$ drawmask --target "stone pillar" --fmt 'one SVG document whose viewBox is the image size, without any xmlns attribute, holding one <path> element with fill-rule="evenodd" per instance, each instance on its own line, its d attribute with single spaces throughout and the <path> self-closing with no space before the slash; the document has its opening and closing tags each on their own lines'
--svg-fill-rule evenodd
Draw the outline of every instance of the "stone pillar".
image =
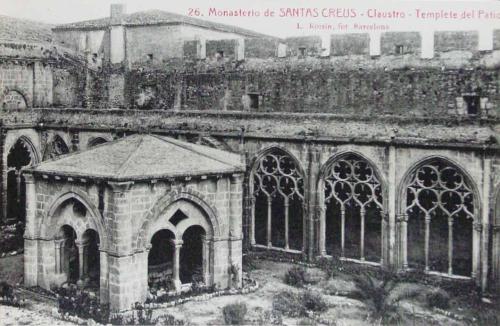
<svg viewBox="0 0 500 326">
<path fill-rule="evenodd" d="M 34 286 L 38 285 L 38 240 L 35 240 L 36 236 L 36 194 L 35 181 L 32 174 L 25 173 L 26 193 L 26 223 L 24 237 L 24 282 L 25 286 Z"/>
<path fill-rule="evenodd" d="M 99 250 L 100 260 L 99 259 L 100 267 L 99 294 L 101 304 L 105 304 L 109 303 L 109 278 L 108 259 L 107 252 L 101 249 L 101 246 L 99 246 Z"/>
<path fill-rule="evenodd" d="M 183 241 L 182 240 L 178 240 L 172 239 L 171 241 L 173 245 L 173 279 L 172 279 L 174 287 L 175 287 L 176 291 L 180 291 L 181 290 L 181 286 L 182 284 L 180 278 L 180 251 L 182 247 L 183 243 Z"/>
<path fill-rule="evenodd" d="M 399 225 L 400 241 L 400 248 L 401 264 L 400 268 L 404 269 L 404 270 L 408 268 L 407 251 L 407 231 L 408 215 L 406 214 L 399 214 L 397 220 Z"/>
<path fill-rule="evenodd" d="M 203 274 L 204 284 L 208 286 L 212 285 L 211 279 L 210 268 L 210 264 L 211 244 L 209 239 L 208 239 L 204 236 L 202 236 L 202 242 L 203 248 L 202 246 L 203 258 Z"/>
<path fill-rule="evenodd" d="M 386 210 L 388 218 L 387 221 L 388 225 L 382 229 L 382 260 L 387 266 L 399 268 L 403 267 L 401 253 L 402 255 L 402 247 L 397 253 L 396 250 L 397 246 L 396 241 L 396 208 L 397 196 L 396 191 L 397 187 L 396 174 L 396 149 L 392 144 L 389 148 L 388 159 L 388 172 L 387 191 Z M 405 239 L 406 235 L 404 235 Z"/>
<path fill-rule="evenodd" d="M 235 174 L 231 177 L 230 184 L 230 198 L 229 206 L 230 204 L 229 221 L 229 230 L 233 235 L 237 237 L 241 237 L 242 233 L 242 215 L 243 209 L 242 204 L 243 184 L 243 174 Z"/>
<path fill-rule="evenodd" d="M 134 182 L 108 182 L 108 184 L 112 189 L 112 204 L 109 206 L 113 207 L 113 211 L 109 212 L 113 219 L 113 223 L 110 223 L 111 227 L 110 232 L 111 237 L 108 240 L 108 252 L 119 256 L 132 254 L 132 245 L 130 240 L 132 239 L 132 229 L 130 224 L 133 217 L 131 211 L 131 201 L 129 197 L 129 191 Z"/>
<path fill-rule="evenodd" d="M 231 284 L 234 287 L 241 287 L 242 283 L 242 241 L 243 237 L 242 226 L 242 205 L 243 183 L 243 174 L 235 174 L 231 176 L 230 185 L 230 229 L 229 236 L 230 234 L 229 249 L 229 265 L 236 267 L 237 274 Z"/>
<path fill-rule="evenodd" d="M 24 173 L 25 183 L 26 188 L 25 199 L 26 218 L 25 237 L 29 237 L 34 238 L 36 231 L 36 215 L 37 201 L 35 183 L 34 176 L 28 173 Z"/>
<path fill-rule="evenodd" d="M 304 182 L 305 186 L 305 192 L 304 196 L 305 204 L 304 217 L 306 221 L 307 228 L 305 240 L 307 240 L 303 247 L 307 249 L 307 259 L 310 261 L 314 260 L 315 254 L 319 252 L 319 248 L 315 244 L 315 239 L 317 239 L 317 234 L 318 216 L 316 216 L 318 200 L 318 189 L 317 189 L 319 177 L 321 158 L 320 152 L 316 149 L 310 148 L 309 144 L 307 159 L 308 159 L 307 177 L 307 182 Z"/>
<path fill-rule="evenodd" d="M 499 293 L 500 293 L 500 225 L 496 224 L 492 226 L 492 242 L 493 240 L 492 247 L 492 282 L 494 286 L 493 291 Z M 497 215 L 497 220 L 500 218 Z"/>
<path fill-rule="evenodd" d="M 491 168 L 492 162 L 490 158 L 484 156 L 483 161 L 483 186 L 482 190 L 481 211 L 482 215 L 480 219 L 483 226 L 481 234 L 481 276 L 480 285 L 483 291 L 485 291 L 487 287 L 488 282 L 489 258 L 488 252 L 489 248 L 489 234 L 490 236 L 489 229 L 490 221 L 492 221 L 493 217 L 490 218 L 490 203 L 491 181 Z"/>
</svg>

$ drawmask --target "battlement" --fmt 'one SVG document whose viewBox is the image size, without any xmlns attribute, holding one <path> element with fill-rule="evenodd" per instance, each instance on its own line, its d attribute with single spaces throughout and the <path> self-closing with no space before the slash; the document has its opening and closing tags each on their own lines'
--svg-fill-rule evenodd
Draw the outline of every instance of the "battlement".
<svg viewBox="0 0 500 326">
<path fill-rule="evenodd" d="M 476 31 L 437 31 L 433 33 L 419 32 L 399 32 L 334 34 L 326 36 L 315 36 L 291 37 L 283 39 L 271 38 L 257 38 L 187 41 L 184 45 L 184 59 L 198 59 L 219 60 L 223 58 L 231 60 L 254 59 L 263 59 L 301 57 L 316 57 L 323 58 L 354 55 L 375 57 L 384 56 L 398 56 L 402 55 L 425 59 L 438 58 L 452 52 L 459 52 L 467 56 L 478 55 L 500 49 L 500 29 L 487 33 L 480 33 Z"/>
</svg>

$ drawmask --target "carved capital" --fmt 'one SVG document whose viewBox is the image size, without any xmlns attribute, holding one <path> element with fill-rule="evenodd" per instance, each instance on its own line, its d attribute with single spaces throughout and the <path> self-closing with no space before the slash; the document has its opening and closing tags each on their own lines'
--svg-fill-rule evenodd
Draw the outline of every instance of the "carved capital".
<svg viewBox="0 0 500 326">
<path fill-rule="evenodd" d="M 408 222 L 408 218 L 409 219 L 407 214 L 398 214 L 396 218 L 397 222 L 400 223 L 404 223 L 402 222 L 406 223 Z"/>
<path fill-rule="evenodd" d="M 24 170 L 22 174 L 24 178 L 26 184 L 34 184 L 34 176 L 31 172 L 25 171 Z"/>
<path fill-rule="evenodd" d="M 171 239 L 170 241 L 175 247 L 176 248 L 180 248 L 183 244 L 183 240 Z"/>
<path fill-rule="evenodd" d="M 107 181 L 108 184 L 112 189 L 114 193 L 123 193 L 129 191 L 131 187 L 134 183 L 133 181 L 121 182 Z"/>
<path fill-rule="evenodd" d="M 231 184 L 241 184 L 243 182 L 244 176 L 243 174 L 232 174 L 231 177 Z"/>
<path fill-rule="evenodd" d="M 477 222 L 475 223 L 473 223 L 473 228 L 475 231 L 482 232 L 483 228 L 483 225 L 481 223 Z"/>
</svg>

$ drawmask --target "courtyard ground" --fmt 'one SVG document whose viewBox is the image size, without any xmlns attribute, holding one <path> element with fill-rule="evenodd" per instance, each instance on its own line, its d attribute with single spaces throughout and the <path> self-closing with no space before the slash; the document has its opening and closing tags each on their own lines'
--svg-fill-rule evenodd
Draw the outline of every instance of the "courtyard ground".
<svg viewBox="0 0 500 326">
<path fill-rule="evenodd" d="M 247 307 L 247 313 L 244 320 L 245 324 L 266 325 L 276 321 L 273 317 L 273 299 L 284 291 L 290 291 L 297 294 L 306 290 L 286 284 L 283 277 L 287 271 L 296 265 L 265 260 L 255 260 L 254 269 L 249 272 L 250 277 L 256 280 L 261 285 L 255 292 L 243 295 L 236 295 L 216 297 L 200 302 L 189 302 L 170 308 L 154 309 L 153 318 L 165 315 L 171 315 L 189 325 L 218 325 L 225 324 L 222 311 L 225 305 L 236 303 L 244 303 Z M 317 268 L 306 268 L 307 274 L 317 282 L 307 287 L 312 291 L 319 294 L 327 304 L 327 310 L 317 314 L 314 320 L 308 317 L 289 317 L 284 314 L 281 318 L 282 323 L 286 325 L 320 325 L 330 323 L 336 325 L 370 325 L 374 323 L 369 318 L 369 309 L 363 301 L 344 296 L 354 289 L 354 283 L 344 275 L 338 275 L 329 279 L 324 272 Z M 491 324 L 473 320 L 473 311 L 459 301 L 452 301 L 452 305 L 447 312 L 428 308 L 420 299 L 402 300 L 399 308 L 407 317 L 402 324 L 422 325 L 496 325 L 495 318 Z M 0 325 L 72 325 L 53 316 L 57 309 L 56 302 L 52 300 L 46 300 L 19 289 L 17 294 L 25 300 L 25 307 L 20 308 L 0 306 Z M 22 280 L 22 255 L 0 259 L 0 276 L 4 280 L 7 275 L 14 282 Z M 398 291 L 403 291 L 407 288 L 416 288 L 423 293 L 430 290 L 428 285 L 403 283 L 398 286 Z M 485 312 L 490 315 L 500 314 L 498 309 L 491 305 L 485 305 Z"/>
</svg>

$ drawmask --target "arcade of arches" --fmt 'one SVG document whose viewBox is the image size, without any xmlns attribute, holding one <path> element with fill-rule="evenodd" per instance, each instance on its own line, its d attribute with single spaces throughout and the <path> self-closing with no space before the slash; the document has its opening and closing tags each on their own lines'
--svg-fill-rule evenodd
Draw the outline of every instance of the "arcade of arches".
<svg viewBox="0 0 500 326">
<path fill-rule="evenodd" d="M 243 231 L 248 246 L 260 249 L 282 251 L 312 259 L 319 256 L 331 256 L 361 264 L 380 265 L 403 269 L 420 269 L 426 273 L 448 277 L 474 280 L 485 289 L 500 286 L 499 216 L 500 198 L 499 184 L 494 182 L 495 172 L 491 158 L 468 153 L 466 164 L 456 159 L 439 156 L 439 151 L 429 152 L 421 150 L 410 159 L 395 160 L 394 148 L 384 157 L 374 155 L 368 151 L 341 151 L 327 155 L 319 150 L 308 156 L 276 146 L 257 152 L 249 162 L 246 195 L 243 207 L 243 225 L 238 228 L 238 223 L 231 226 L 233 235 Z M 195 282 L 210 284 L 216 283 L 217 255 L 212 254 L 219 243 L 206 227 L 185 227 L 180 233 L 177 228 L 191 218 L 186 209 L 169 210 L 168 225 L 154 229 L 154 233 L 137 228 L 138 239 L 129 241 L 135 245 L 136 255 L 127 264 L 139 263 L 145 267 L 123 273 L 133 273 L 127 278 L 144 280 L 130 285 L 141 289 L 139 298 L 145 297 L 147 288 L 181 288 Z M 102 299 L 110 300 L 109 284 L 112 280 L 106 271 L 121 259 L 112 255 L 116 249 L 110 235 L 105 235 L 109 244 L 105 250 L 101 244 L 91 257 L 99 257 L 100 282 L 89 273 L 79 272 L 87 267 L 78 265 L 78 274 L 72 274 L 68 268 L 60 278 L 87 281 L 94 289 L 99 282 Z M 96 191 L 96 212 L 105 214 L 108 206 L 102 200 L 113 200 L 116 186 L 95 187 L 79 184 L 86 191 Z M 86 229 L 97 231 L 92 243 L 103 243 L 101 232 L 96 226 L 80 230 L 75 241 L 76 248 Z M 146 188 L 156 193 L 163 184 L 152 182 Z M 242 246 L 230 241 L 221 252 L 226 252 L 228 246 Z M 213 227 L 213 220 L 204 212 L 205 219 Z M 467 170 L 469 166 L 482 166 L 489 168 Z M 60 233 L 62 239 L 70 238 L 67 231 Z M 215 188 L 203 186 L 209 194 Z M 28 161 L 19 159 L 21 168 Z M 491 203 L 481 198 L 493 198 Z"/>
<path fill-rule="evenodd" d="M 248 213 L 248 245 L 255 248 L 283 251 L 305 255 L 312 259 L 318 256 L 334 257 L 363 264 L 390 266 L 399 269 L 419 269 L 430 274 L 474 280 L 484 288 L 498 283 L 500 256 L 493 242 L 498 241 L 497 226 L 488 213 L 483 211 L 489 205 L 479 199 L 485 193 L 478 191 L 492 185 L 477 186 L 465 170 L 449 160 L 438 157 L 425 158 L 404 170 L 392 171 L 395 181 L 388 183 L 387 178 L 372 161 L 360 154 L 349 151 L 318 160 L 315 171 L 304 172 L 301 162 L 292 154 L 283 148 L 274 147 L 255 155 L 249 170 Z M 487 245 L 487 241 L 492 241 L 493 245 Z"/>
</svg>

